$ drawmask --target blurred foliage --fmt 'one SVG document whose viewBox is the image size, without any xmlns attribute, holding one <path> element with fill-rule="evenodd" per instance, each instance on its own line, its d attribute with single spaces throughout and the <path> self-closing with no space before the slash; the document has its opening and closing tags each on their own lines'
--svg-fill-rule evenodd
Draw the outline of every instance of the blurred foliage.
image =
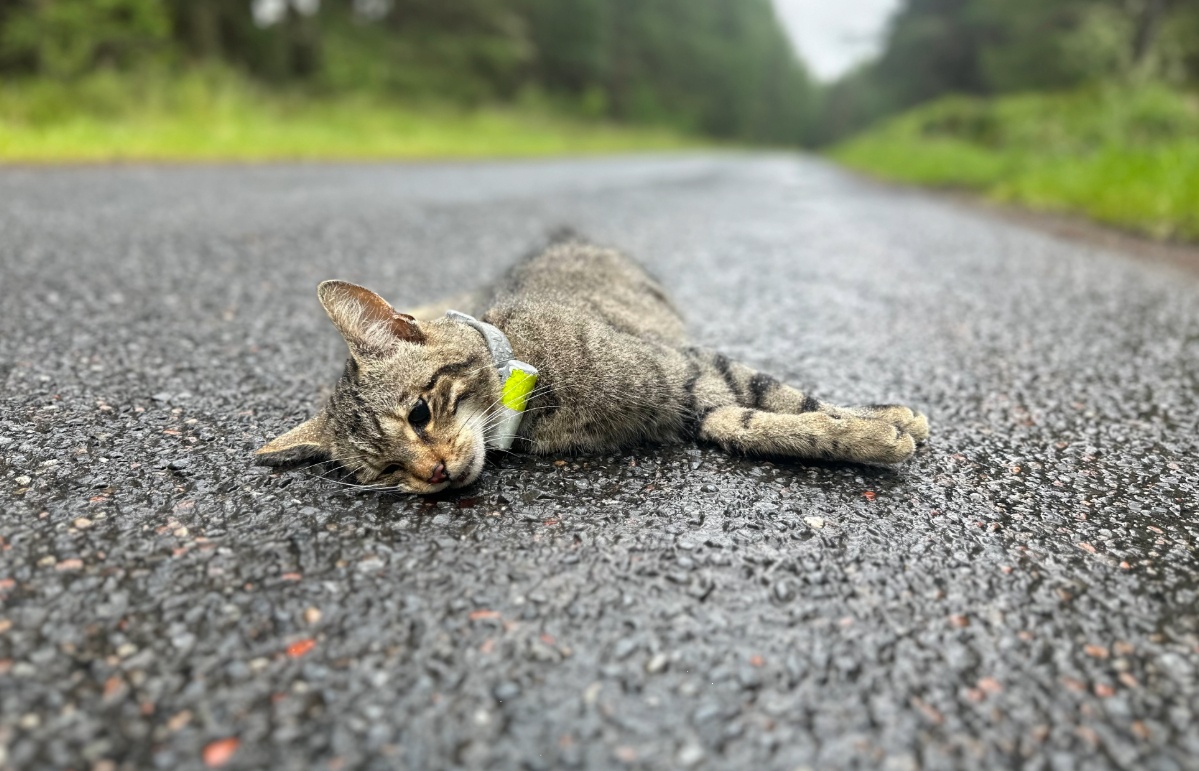
<svg viewBox="0 0 1199 771">
<path fill-rule="evenodd" d="M 589 102 L 589 107 L 623 119 L 673 122 L 714 136 L 794 143 L 803 137 L 812 106 L 812 88 L 767 0 L 524 0 L 538 57 L 535 70 L 537 82 L 554 92 L 572 94 Z"/>
<path fill-rule="evenodd" d="M 127 67 L 143 62 L 168 41 L 171 27 L 165 6 L 156 0 L 60 0 L 53 2 L 6 3 L 0 7 L 0 61 L 5 70 L 28 70 L 58 78 L 77 76 L 98 66 Z"/>
<path fill-rule="evenodd" d="M 466 108 L 448 103 L 405 104 L 385 95 L 364 91 L 313 98 L 306 88 L 255 83 L 222 65 L 192 66 L 182 73 L 99 71 L 68 82 L 42 78 L 5 85 L 0 96 L 0 144 L 0 161 L 32 162 L 199 159 L 221 160 L 418 158 L 524 156 L 681 148 L 700 142 L 664 128 L 618 126 L 608 121 L 582 120 L 527 107 L 489 106 Z"/>
<path fill-rule="evenodd" d="M 728 139 L 797 144 L 811 123 L 813 88 L 766 0 L 0 0 L 0 77 L 21 82 L 51 81 L 67 90 L 86 79 L 97 94 L 97 72 L 120 72 L 135 78 L 150 71 L 178 78 L 198 67 L 220 65 L 273 88 L 323 98 L 362 94 L 403 101 L 468 106 L 536 103 L 583 117 L 658 124 Z M 31 112 L 50 115 L 56 110 L 37 108 Z"/>
<path fill-rule="evenodd" d="M 1023 94 L 994 98 L 950 96 L 910 111 L 835 148 L 833 156 L 849 165 L 897 181 L 981 190 L 995 198 L 1043 209 L 1076 212 L 1157 237 L 1199 239 L 1199 100 L 1161 84 L 1143 84 L 1136 87 L 1093 86 L 1067 93 Z"/>
<path fill-rule="evenodd" d="M 830 154 L 850 166 L 893 180 L 982 191 L 993 198 L 1033 207 L 1077 213 L 1157 237 L 1199 240 L 1199 3 L 1192 0 L 905 0 L 891 25 L 882 54 L 822 91 L 820 119 L 811 136 L 818 142 L 837 142 Z"/>
<path fill-rule="evenodd" d="M 881 56 L 826 88 L 821 96 L 820 119 L 811 136 L 818 142 L 836 141 L 887 116 L 947 94 L 991 95 L 1076 89 L 1100 83 L 1141 84 L 1159 82 L 1182 88 L 1199 86 L 1199 4 L 1193 0 L 906 0 L 891 23 Z"/>
</svg>

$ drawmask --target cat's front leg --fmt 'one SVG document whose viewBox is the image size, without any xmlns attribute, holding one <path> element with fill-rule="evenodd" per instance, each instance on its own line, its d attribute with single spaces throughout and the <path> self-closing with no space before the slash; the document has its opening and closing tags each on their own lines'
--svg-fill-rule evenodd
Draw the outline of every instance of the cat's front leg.
<svg viewBox="0 0 1199 771">
<path fill-rule="evenodd" d="M 909 459 L 915 452 L 917 441 L 915 434 L 886 419 L 859 414 L 849 409 L 828 409 L 797 414 L 776 413 L 737 406 L 725 406 L 711 410 L 700 424 L 699 439 L 719 444 L 726 451 L 752 455 L 780 456 L 856 462 L 867 464 L 896 464 Z M 907 424 L 927 437 L 927 420 L 908 409 Z"/>
</svg>

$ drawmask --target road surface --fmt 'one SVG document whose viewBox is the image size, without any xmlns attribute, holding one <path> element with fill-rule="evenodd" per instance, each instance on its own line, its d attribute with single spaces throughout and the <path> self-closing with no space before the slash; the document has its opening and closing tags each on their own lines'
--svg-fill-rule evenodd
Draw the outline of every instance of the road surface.
<svg viewBox="0 0 1199 771">
<path fill-rule="evenodd" d="M 174 168 L 3 169 L 0 182 L 0 768 L 169 768 L 728 768 L 1199 768 L 1199 481 L 1199 278 L 1023 228 L 919 194 L 876 187 L 810 158 L 727 154 L 522 163 Z M 313 472 L 281 473 L 252 465 L 252 449 L 309 415 L 338 373 L 345 350 L 314 298 L 317 281 L 338 277 L 374 287 L 402 308 L 487 279 L 564 224 L 641 257 L 665 281 L 690 319 L 695 338 L 836 402 L 909 402 L 931 415 L 932 442 L 901 470 L 734 459 L 702 447 L 645 448 L 605 458 L 497 458 L 474 489 L 433 500 L 355 491 Z"/>
</svg>

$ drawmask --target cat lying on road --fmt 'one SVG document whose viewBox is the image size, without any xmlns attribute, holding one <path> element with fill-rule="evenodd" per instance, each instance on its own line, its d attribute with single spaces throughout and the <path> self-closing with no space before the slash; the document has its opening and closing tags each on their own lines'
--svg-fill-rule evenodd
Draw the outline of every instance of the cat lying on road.
<svg viewBox="0 0 1199 771">
<path fill-rule="evenodd" d="M 424 494 L 467 485 L 479 478 L 487 449 L 516 449 L 546 455 L 612 452 L 638 445 L 698 440 L 734 453 L 884 464 L 904 462 L 929 435 L 926 416 L 898 404 L 848 408 L 827 404 L 719 354 L 686 345 L 682 320 L 659 284 L 632 260 L 618 252 L 568 238 L 525 260 L 490 288 L 408 314 L 399 313 L 374 292 L 343 281 L 326 281 L 318 287 L 319 300 L 350 348 L 350 357 L 333 393 L 318 415 L 258 449 L 258 461 L 269 466 L 334 460 L 365 485 Z"/>
</svg>

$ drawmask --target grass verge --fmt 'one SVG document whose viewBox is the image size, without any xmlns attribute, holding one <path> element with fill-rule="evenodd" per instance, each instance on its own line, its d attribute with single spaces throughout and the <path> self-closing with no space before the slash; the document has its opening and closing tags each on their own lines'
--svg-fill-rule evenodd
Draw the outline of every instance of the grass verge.
<svg viewBox="0 0 1199 771">
<path fill-rule="evenodd" d="M 1080 214 L 1157 238 L 1199 241 L 1199 99 L 1155 85 L 1136 89 L 1104 88 L 1065 94 L 1035 94 L 986 99 L 952 97 L 915 109 L 833 148 L 830 155 L 848 166 L 887 179 L 931 186 L 977 190 L 995 199 L 1043 210 Z"/>
<path fill-rule="evenodd" d="M 58 163 L 128 161 L 257 161 L 299 159 L 412 159 L 512 157 L 675 149 L 702 145 L 701 140 L 665 129 L 629 127 L 563 116 L 544 104 L 468 109 L 436 104 L 406 104 L 369 94 L 314 96 L 306 92 L 266 90 L 224 71 L 193 71 L 177 77 L 98 74 L 71 85 L 44 81 L 6 82 L 0 89 L 0 163 Z"/>
</svg>

